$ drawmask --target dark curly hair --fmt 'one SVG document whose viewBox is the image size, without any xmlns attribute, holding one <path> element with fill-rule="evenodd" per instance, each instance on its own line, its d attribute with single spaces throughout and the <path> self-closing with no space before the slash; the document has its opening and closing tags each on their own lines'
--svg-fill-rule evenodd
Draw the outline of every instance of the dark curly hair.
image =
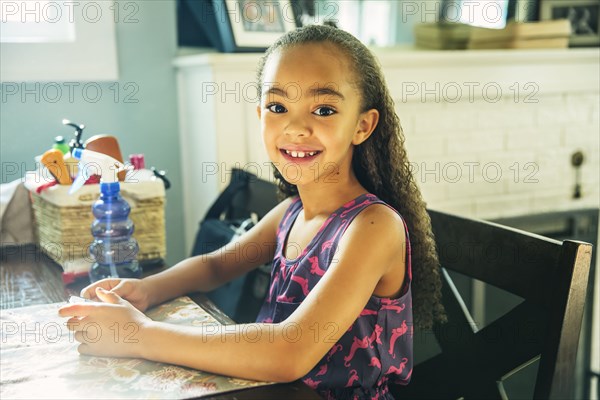
<svg viewBox="0 0 600 400">
<path fill-rule="evenodd" d="M 275 42 L 265 53 L 258 65 L 258 93 L 262 93 L 263 72 L 265 65 L 271 54 L 295 46 L 311 43 L 330 43 L 347 56 L 354 74 L 356 84 L 361 94 L 361 113 L 373 108 L 379 111 L 379 121 L 372 135 L 365 141 L 354 148 L 352 166 L 357 179 L 369 192 L 374 194 L 400 212 L 407 224 L 412 245 L 413 285 L 413 299 L 414 321 L 416 326 L 423 329 L 431 328 L 434 321 L 445 321 L 445 313 L 441 301 L 441 285 L 439 265 L 430 219 L 426 210 L 426 205 L 412 175 L 404 144 L 404 135 L 380 66 L 368 48 L 352 35 L 335 27 L 319 25 L 310 25 L 288 33 Z M 274 173 L 280 192 L 286 197 L 298 194 L 297 187 L 287 182 L 273 165 Z"/>
</svg>

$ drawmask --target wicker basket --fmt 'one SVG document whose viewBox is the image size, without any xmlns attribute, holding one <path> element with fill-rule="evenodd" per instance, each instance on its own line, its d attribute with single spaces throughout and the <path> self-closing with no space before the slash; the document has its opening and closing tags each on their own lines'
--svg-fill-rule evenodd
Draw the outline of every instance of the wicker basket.
<svg viewBox="0 0 600 400">
<path fill-rule="evenodd" d="M 86 185 L 73 195 L 68 194 L 69 186 L 56 185 L 38 194 L 34 191 L 30 191 L 34 213 L 37 242 L 53 259 L 63 266 L 66 272 L 75 272 L 86 269 L 93 261 L 89 253 L 89 245 L 94 241 L 91 232 L 91 225 L 94 219 L 91 210 L 91 206 L 99 196 L 99 184 Z M 165 189 L 161 180 L 134 183 L 121 183 L 121 194 L 131 207 L 130 217 L 135 225 L 133 236 L 139 244 L 137 259 L 141 262 L 164 259 L 166 255 L 165 222 L 164 210 L 165 206 Z"/>
</svg>

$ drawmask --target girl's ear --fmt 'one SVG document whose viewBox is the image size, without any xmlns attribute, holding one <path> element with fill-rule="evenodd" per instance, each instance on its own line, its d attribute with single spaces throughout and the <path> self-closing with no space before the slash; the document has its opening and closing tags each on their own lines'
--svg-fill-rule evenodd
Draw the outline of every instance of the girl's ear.
<svg viewBox="0 0 600 400">
<path fill-rule="evenodd" d="M 260 105 L 261 104 L 257 105 L 256 109 L 258 118 L 260 121 L 261 117 L 261 109 Z"/>
<path fill-rule="evenodd" d="M 352 142 L 354 145 L 358 145 L 368 139 L 373 132 L 377 125 L 379 118 L 379 113 L 377 109 L 372 109 L 360 114 L 357 126 L 357 130 L 354 135 Z"/>
</svg>

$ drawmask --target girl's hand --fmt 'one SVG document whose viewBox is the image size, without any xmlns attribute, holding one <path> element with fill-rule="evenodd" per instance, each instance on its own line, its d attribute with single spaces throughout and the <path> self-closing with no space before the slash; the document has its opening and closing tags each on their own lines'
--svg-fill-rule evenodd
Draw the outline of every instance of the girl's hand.
<svg viewBox="0 0 600 400">
<path fill-rule="evenodd" d="M 133 357 L 140 357 L 141 351 L 141 333 L 151 320 L 125 300 L 115 293 L 107 291 L 101 287 L 95 289 L 96 297 L 103 303 L 84 303 L 70 304 L 60 308 L 59 315 L 63 317 L 71 317 L 67 322 L 67 328 L 74 332 L 74 338 L 82 344 L 78 347 L 79 353 L 98 356 Z"/>
<path fill-rule="evenodd" d="M 113 293 L 126 300 L 139 310 L 143 312 L 150 306 L 150 295 L 149 290 L 142 280 L 136 279 L 107 278 L 91 284 L 82 290 L 80 296 L 87 299 L 98 300 L 97 292 L 97 288 L 102 288 Z"/>
</svg>

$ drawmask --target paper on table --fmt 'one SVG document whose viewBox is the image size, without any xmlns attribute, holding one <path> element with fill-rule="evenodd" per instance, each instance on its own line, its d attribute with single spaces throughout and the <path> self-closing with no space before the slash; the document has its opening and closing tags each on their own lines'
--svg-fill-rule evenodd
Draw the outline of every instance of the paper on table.
<svg viewBox="0 0 600 400">
<path fill-rule="evenodd" d="M 65 303 L 56 303 L 46 305 L 0 310 L 0 335 L 1 339 L 0 362 L 0 399 L 80 399 L 84 398 L 107 399 L 121 399 L 140 398 L 157 399 L 198 397 L 269 384 L 226 377 L 177 366 L 137 359 L 93 357 L 79 355 L 77 348 L 78 344 L 66 327 L 66 319 L 58 317 L 57 309 Z M 181 297 L 151 310 L 146 314 L 153 319 L 175 324 L 198 326 L 219 323 L 188 297 Z"/>
</svg>

